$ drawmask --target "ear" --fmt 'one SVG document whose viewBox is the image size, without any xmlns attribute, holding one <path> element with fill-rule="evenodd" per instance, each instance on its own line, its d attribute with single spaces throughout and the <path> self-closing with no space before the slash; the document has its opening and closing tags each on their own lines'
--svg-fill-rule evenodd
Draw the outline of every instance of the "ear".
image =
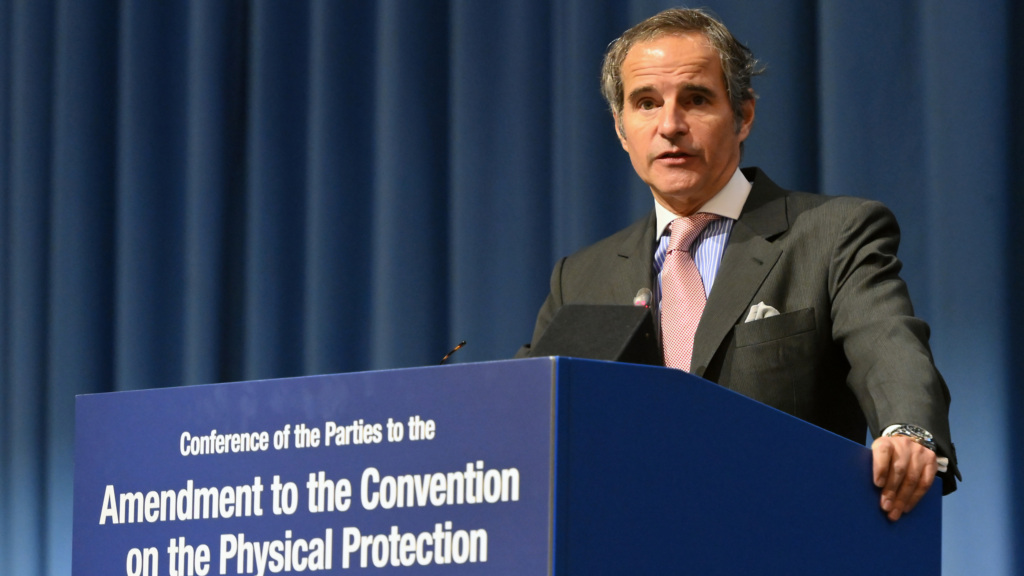
<svg viewBox="0 0 1024 576">
<path fill-rule="evenodd" d="M 620 141 L 620 145 L 628 152 L 627 141 L 624 133 L 622 128 L 621 117 L 621 112 L 617 113 L 612 112 L 613 118 L 614 128 L 617 136 Z"/>
<path fill-rule="evenodd" d="M 746 140 L 750 133 L 755 116 L 756 102 L 755 98 L 751 98 L 741 103 L 742 120 L 738 132 L 739 139 L 741 142 Z"/>
</svg>

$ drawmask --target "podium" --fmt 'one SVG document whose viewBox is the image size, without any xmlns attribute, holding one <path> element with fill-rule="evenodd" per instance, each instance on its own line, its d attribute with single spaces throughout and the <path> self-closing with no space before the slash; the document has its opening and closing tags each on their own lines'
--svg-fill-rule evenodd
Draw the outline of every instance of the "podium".
<svg viewBox="0 0 1024 576">
<path fill-rule="evenodd" d="M 879 509 L 869 449 L 691 375 L 666 368 L 554 357 L 87 395 L 76 399 L 73 575 L 337 574 L 341 573 L 537 575 L 622 574 L 940 574 L 941 506 L 938 482 L 909 516 L 891 524 Z"/>
</svg>

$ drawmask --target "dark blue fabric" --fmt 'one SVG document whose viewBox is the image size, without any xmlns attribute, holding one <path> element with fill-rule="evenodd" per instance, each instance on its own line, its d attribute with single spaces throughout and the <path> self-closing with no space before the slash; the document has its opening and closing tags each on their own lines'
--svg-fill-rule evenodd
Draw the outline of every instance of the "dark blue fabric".
<svg viewBox="0 0 1024 576">
<path fill-rule="evenodd" d="M 508 358 L 528 339 L 555 259 L 625 226 L 650 210 L 652 200 L 621 149 L 598 87 L 601 56 L 608 42 L 631 24 L 673 3 L 665 0 L 382 0 L 378 2 L 0 0 L 0 574 L 69 574 L 74 394 L 433 364 L 459 340 L 468 340 L 452 362 Z M 951 419 L 966 482 L 945 502 L 943 565 L 947 573 L 1024 574 L 1024 504 L 1015 496 L 1024 482 L 1024 461 L 1013 451 L 1024 430 L 1024 394 L 1013 375 L 1024 344 L 1013 312 L 1024 281 L 1022 209 L 1024 118 L 1015 102 L 1024 82 L 1024 9 L 1012 2 L 865 2 L 720 0 L 707 2 L 767 66 L 754 85 L 760 97 L 743 165 L 758 165 L 785 187 L 882 199 L 902 222 L 904 270 L 918 313 L 932 324 L 934 353 L 953 394 Z"/>
<path fill-rule="evenodd" d="M 1004 261 L 1009 272 L 1003 296 L 1003 330 L 1009 335 L 1008 352 L 1000 359 L 1011 383 L 1020 365 L 1020 353 L 1024 348 L 1024 333 L 1015 314 L 1009 313 L 1017 304 L 1019 295 L 1024 293 L 1024 249 L 1024 224 L 1020 217 L 1024 212 L 1024 171 L 1009 169 L 1007 180 L 1007 208 L 995 226 L 1005 230 L 1006 236 Z M 1024 114 L 1012 113 L 1013 96 L 1024 93 L 1024 37 L 1016 27 L 1024 20 L 1024 4 L 1011 2 L 1009 11 L 1011 15 L 1004 24 L 1003 28 L 1009 39 L 1008 45 L 1007 88 L 1002 108 L 1010 118 L 1008 132 L 1009 145 L 1007 167 L 1024 167 Z M 1018 384 L 1009 384 L 1009 399 L 1005 412 L 1011 424 L 1008 434 L 1010 439 L 1024 438 L 1024 387 Z M 1015 521 L 1011 526 L 1014 531 L 1010 541 L 1016 548 L 1015 565 L 1018 574 L 1024 573 L 1024 555 L 1018 551 L 1024 548 L 1024 498 L 1014 498 L 1008 514 Z M 1024 460 L 1011 457 L 1011 472 L 1008 485 L 1018 493 L 1024 484 Z"/>
</svg>

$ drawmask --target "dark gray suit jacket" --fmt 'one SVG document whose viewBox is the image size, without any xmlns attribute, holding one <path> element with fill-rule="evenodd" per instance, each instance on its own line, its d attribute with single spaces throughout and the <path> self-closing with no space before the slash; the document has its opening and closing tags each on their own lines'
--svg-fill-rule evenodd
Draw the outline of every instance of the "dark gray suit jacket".
<svg viewBox="0 0 1024 576">
<path fill-rule="evenodd" d="M 955 490 L 956 460 L 948 425 L 949 392 L 931 357 L 928 325 L 914 316 L 907 289 L 899 274 L 901 263 L 896 256 L 900 232 L 893 214 L 877 201 L 791 192 L 779 187 L 757 168 L 743 170 L 753 187 L 739 218 L 735 223 L 695 338 L 691 372 L 860 443 L 864 441 L 866 426 L 875 438 L 889 424 L 912 423 L 931 431 L 941 454 L 950 458 L 950 472 L 944 476 L 944 492 Z M 615 234 L 559 261 L 552 274 L 550 293 L 540 311 L 533 338 L 534 345 L 563 304 L 630 304 L 638 289 L 652 286 L 656 228 L 654 213 Z M 778 309 L 780 315 L 748 323 L 744 322 L 750 308 L 760 302 Z"/>
</svg>

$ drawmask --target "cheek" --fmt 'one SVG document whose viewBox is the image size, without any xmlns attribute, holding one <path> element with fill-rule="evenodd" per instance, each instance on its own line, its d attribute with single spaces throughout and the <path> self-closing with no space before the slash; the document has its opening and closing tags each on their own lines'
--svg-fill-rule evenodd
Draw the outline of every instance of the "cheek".
<svg viewBox="0 0 1024 576">
<path fill-rule="evenodd" d="M 626 137 L 620 139 L 623 149 L 627 152 L 630 157 L 631 161 L 635 164 L 645 156 L 647 148 L 644 140 L 642 140 L 642 136 L 635 131 L 626 131 Z"/>
<path fill-rule="evenodd" d="M 647 172 L 647 167 L 646 156 L 635 149 L 632 148 L 628 150 L 631 163 L 634 169 L 638 174 L 642 175 Z"/>
<path fill-rule="evenodd" d="M 738 136 L 736 132 L 736 127 L 731 118 L 726 122 L 717 122 L 711 126 L 707 126 L 698 136 L 701 142 L 705 144 L 705 149 L 709 148 L 720 152 L 730 150 L 738 145 Z"/>
</svg>

